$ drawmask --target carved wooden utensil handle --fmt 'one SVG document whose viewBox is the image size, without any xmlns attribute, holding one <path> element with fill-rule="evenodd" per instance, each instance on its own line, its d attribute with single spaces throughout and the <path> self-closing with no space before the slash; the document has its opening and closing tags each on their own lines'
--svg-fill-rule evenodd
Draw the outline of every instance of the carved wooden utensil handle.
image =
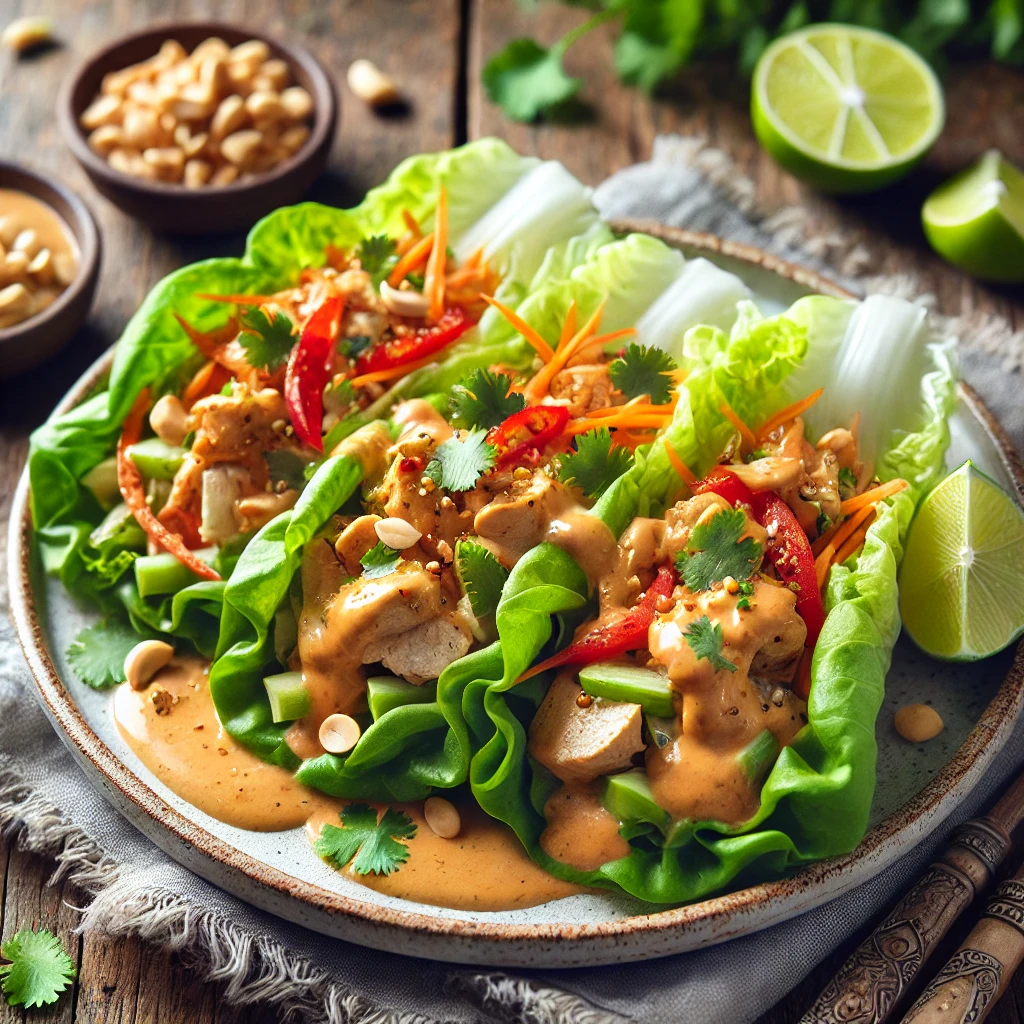
<svg viewBox="0 0 1024 1024">
<path fill-rule="evenodd" d="M 967 822 L 956 833 L 942 857 L 932 865 L 867 939 L 857 948 L 804 1016 L 799 1024 L 881 1024 L 885 1022 L 951 925 L 989 882 L 1010 848 L 1010 838 L 1001 821 L 1002 814 Z"/>
<path fill-rule="evenodd" d="M 996 887 L 981 919 L 958 950 L 928 986 L 903 1020 L 904 1024 L 980 1024 L 1002 994 L 1017 968 L 1024 959 L 1024 883 L 1019 872 L 1018 877 L 1004 882 Z"/>
</svg>

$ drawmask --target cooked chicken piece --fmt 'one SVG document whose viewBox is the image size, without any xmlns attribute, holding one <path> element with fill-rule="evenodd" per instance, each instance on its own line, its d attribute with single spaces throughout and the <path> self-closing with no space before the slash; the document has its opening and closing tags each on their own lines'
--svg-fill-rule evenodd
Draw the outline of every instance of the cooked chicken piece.
<svg viewBox="0 0 1024 1024">
<path fill-rule="evenodd" d="M 770 682 L 790 683 L 794 677 L 800 658 L 803 654 L 807 631 L 803 619 L 798 615 L 794 615 L 779 624 L 776 632 L 764 642 L 752 659 L 750 667 L 750 674 Z"/>
<path fill-rule="evenodd" d="M 551 521 L 572 503 L 564 488 L 538 469 L 530 478 L 513 479 L 507 490 L 498 494 L 474 516 L 473 527 L 476 534 L 490 542 L 491 549 L 505 566 L 511 566 L 528 551 L 546 538 Z"/>
<path fill-rule="evenodd" d="M 392 414 L 392 419 L 402 427 L 398 441 L 406 440 L 417 433 L 420 427 L 427 432 L 437 445 L 452 436 L 453 429 L 447 420 L 430 403 L 423 399 L 409 399 L 396 406 Z"/>
<path fill-rule="evenodd" d="M 374 526 L 381 518 L 374 514 L 366 514 L 356 518 L 343 529 L 335 544 L 335 552 L 349 575 L 355 577 L 360 576 L 363 568 L 359 560 L 379 542 Z"/>
<path fill-rule="evenodd" d="M 772 455 L 747 463 L 732 464 L 728 467 L 749 489 L 758 491 L 781 490 L 799 484 L 804 476 L 804 467 L 801 459 Z"/>
<path fill-rule="evenodd" d="M 364 480 L 376 480 L 383 474 L 386 463 L 386 453 L 391 444 L 391 439 L 385 423 L 379 421 L 374 421 L 358 429 L 338 443 L 331 451 L 332 456 L 346 455 L 355 459 L 363 469 Z"/>
<path fill-rule="evenodd" d="M 276 389 L 268 388 L 253 392 L 245 385 L 236 383 L 229 395 L 213 395 L 199 401 L 191 408 L 189 428 L 196 432 L 191 452 L 197 460 L 207 464 L 222 461 L 263 463 L 262 452 L 296 445 L 275 425 L 287 422 L 288 413 L 284 398 Z"/>
<path fill-rule="evenodd" d="M 259 493 L 244 497 L 236 501 L 236 511 L 240 519 L 239 532 L 248 532 L 260 529 L 283 512 L 295 506 L 299 495 L 298 490 L 289 488 L 285 490 Z"/>
<path fill-rule="evenodd" d="M 461 621 L 453 618 L 435 618 L 403 633 L 373 642 L 364 649 L 362 660 L 364 664 L 380 662 L 393 673 L 416 685 L 437 678 L 446 667 L 466 654 L 472 642 L 470 631 Z"/>
<path fill-rule="evenodd" d="M 663 560 L 668 526 L 666 520 L 636 517 L 619 539 L 619 549 L 620 575 L 627 578 L 642 573 L 649 573 Z"/>
<path fill-rule="evenodd" d="M 633 755 L 644 750 L 641 732 L 642 710 L 640 705 L 594 698 L 585 709 L 576 703 L 582 688 L 568 675 L 559 675 L 552 683 L 530 726 L 528 748 L 529 754 L 564 782 L 586 782 L 631 766 Z"/>
<path fill-rule="evenodd" d="M 576 365 L 558 372 L 551 382 L 550 395 L 561 404 L 566 404 L 572 417 L 580 417 L 593 410 L 604 408 L 621 403 L 623 399 L 622 393 L 617 391 L 613 383 L 606 363 Z"/>
</svg>

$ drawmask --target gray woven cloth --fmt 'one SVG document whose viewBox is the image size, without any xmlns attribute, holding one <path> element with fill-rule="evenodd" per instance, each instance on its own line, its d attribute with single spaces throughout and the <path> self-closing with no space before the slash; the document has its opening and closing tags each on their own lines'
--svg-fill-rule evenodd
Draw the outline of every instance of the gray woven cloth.
<svg viewBox="0 0 1024 1024">
<path fill-rule="evenodd" d="M 821 908 L 766 931 L 698 952 L 640 964 L 547 972 L 500 972 L 463 968 L 368 950 L 309 932 L 250 907 L 169 860 L 92 791 L 37 706 L 29 673 L 6 621 L 0 630 L 0 823 L 16 830 L 25 845 L 57 858 L 60 872 L 72 877 L 95 895 L 82 924 L 174 946 L 206 975 L 227 982 L 226 998 L 239 1003 L 270 1001 L 312 1020 L 369 1024 L 490 1021 L 573 1022 L 577 1024 L 616 1024 L 621 1021 L 746 1024 L 776 1002 L 826 955 L 906 887 L 948 837 L 954 825 L 983 808 L 1024 760 L 1024 730 L 1019 730 L 970 798 L 924 842 L 870 883 Z M 651 162 L 621 171 L 597 190 L 596 200 L 606 216 L 641 216 L 708 231 L 777 251 L 788 258 L 837 267 L 854 287 L 871 254 L 838 238 L 818 239 L 796 211 L 759 212 L 751 202 L 752 189 L 721 155 L 692 139 L 660 139 Z M 964 350 L 965 370 L 1021 444 L 1024 440 L 1024 415 L 1018 401 L 1021 339 L 998 324 L 977 324 L 975 342 Z"/>
</svg>

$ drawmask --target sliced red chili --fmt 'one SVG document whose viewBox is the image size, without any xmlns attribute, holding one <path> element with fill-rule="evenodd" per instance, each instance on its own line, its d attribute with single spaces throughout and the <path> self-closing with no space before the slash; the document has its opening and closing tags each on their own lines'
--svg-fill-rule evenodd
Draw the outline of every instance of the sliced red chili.
<svg viewBox="0 0 1024 1024">
<path fill-rule="evenodd" d="M 299 340 L 292 350 L 287 364 L 284 392 L 292 425 L 299 440 L 318 451 L 322 451 L 323 392 L 332 375 L 335 340 L 337 336 L 345 303 L 339 296 L 326 300 L 308 319 Z"/>
<path fill-rule="evenodd" d="M 655 617 L 657 599 L 662 596 L 670 596 L 675 586 L 675 574 L 671 567 L 666 565 L 660 568 L 655 579 L 647 590 L 642 600 L 618 621 L 599 627 L 557 654 L 534 666 L 522 675 L 519 682 L 548 669 L 561 666 L 579 667 L 616 657 L 628 652 L 647 647 L 650 627 Z"/>
<path fill-rule="evenodd" d="M 525 408 L 514 414 L 489 431 L 487 441 L 498 449 L 496 464 L 499 468 L 528 462 L 535 463 L 539 461 L 547 445 L 561 436 L 569 420 L 569 411 L 565 406 L 539 405 Z"/>
<path fill-rule="evenodd" d="M 716 466 L 705 478 L 694 484 L 692 489 L 695 494 L 708 493 L 715 493 L 722 497 L 732 505 L 745 504 L 753 507 L 754 501 L 754 492 L 733 473 L 724 466 Z"/>
<path fill-rule="evenodd" d="M 358 357 L 355 366 L 355 375 L 360 375 L 389 369 L 425 358 L 440 351 L 455 341 L 471 327 L 475 322 L 462 307 L 449 307 L 435 324 L 375 346 Z"/>
<path fill-rule="evenodd" d="M 202 578 L 216 581 L 222 579 L 218 573 L 189 550 L 180 534 L 173 532 L 157 519 L 147 502 L 142 476 L 130 455 L 130 447 L 140 439 L 144 416 L 149 404 L 149 388 L 141 392 L 124 422 L 122 434 L 118 442 L 116 459 L 119 490 L 127 507 L 149 538 Z"/>
</svg>

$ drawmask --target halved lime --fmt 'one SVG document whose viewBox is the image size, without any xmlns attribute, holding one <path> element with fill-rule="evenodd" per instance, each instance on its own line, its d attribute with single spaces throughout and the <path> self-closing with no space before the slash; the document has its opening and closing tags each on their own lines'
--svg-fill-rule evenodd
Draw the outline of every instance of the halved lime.
<svg viewBox="0 0 1024 1024">
<path fill-rule="evenodd" d="M 993 281 L 1010 282 L 1024 281 L 1024 173 L 1005 160 L 997 150 L 990 150 L 972 165 L 935 190 L 926 201 L 922 210 L 922 219 L 925 232 L 934 249 L 945 259 L 978 277 Z"/>
<path fill-rule="evenodd" d="M 923 501 L 912 524 L 899 579 L 900 607 L 904 628 L 918 646 L 932 656 L 949 660 L 972 661 L 997 653 L 1024 632 L 1024 514 L 1019 504 L 969 461 L 945 478 Z"/>
<path fill-rule="evenodd" d="M 900 41 L 878 31 L 829 23 L 813 25 L 779 38 L 766 49 L 755 68 L 752 86 L 752 120 L 759 141 L 785 169 L 823 190 L 838 193 L 866 192 L 879 188 L 906 174 L 929 149 L 942 129 L 945 113 L 942 90 L 933 71 L 923 59 Z"/>
</svg>

